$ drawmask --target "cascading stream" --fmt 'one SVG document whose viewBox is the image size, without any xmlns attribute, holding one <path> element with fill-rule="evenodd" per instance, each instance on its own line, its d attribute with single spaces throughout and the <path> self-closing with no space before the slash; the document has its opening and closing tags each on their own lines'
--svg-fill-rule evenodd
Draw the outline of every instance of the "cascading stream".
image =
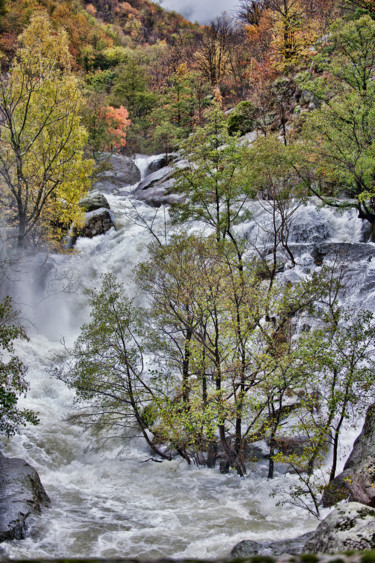
<svg viewBox="0 0 375 563">
<path fill-rule="evenodd" d="M 142 439 L 133 439 L 129 444 L 116 437 L 103 443 L 66 419 L 75 396 L 66 386 L 48 375 L 55 353 L 61 349 L 61 337 L 70 345 L 78 335 L 80 326 L 87 318 L 87 298 L 83 292 L 83 287 L 97 287 L 101 273 L 114 272 L 124 284 L 130 295 L 141 301 L 133 282 L 132 268 L 147 255 L 146 248 L 151 236 L 139 220 L 138 213 L 163 233 L 165 216 L 160 211 L 155 220 L 155 210 L 127 195 L 107 196 L 115 214 L 118 229 L 93 239 L 79 239 L 75 256 L 52 256 L 55 267 L 44 290 L 23 292 L 25 316 L 32 321 L 30 342 L 17 343 L 17 351 L 29 369 L 30 391 L 23 403 L 40 413 L 40 426 L 27 428 L 5 445 L 5 454 L 24 458 L 36 468 L 51 499 L 51 506 L 36 522 L 27 539 L 2 544 L 7 556 L 14 558 L 135 557 L 152 559 L 163 557 L 214 558 L 227 556 L 234 545 L 244 539 L 264 540 L 290 538 L 316 527 L 316 520 L 300 508 L 277 505 L 279 498 L 268 495 L 275 488 L 285 488 L 297 479 L 291 475 L 277 475 L 273 481 L 266 481 L 266 468 L 254 465 L 243 480 L 235 474 L 221 475 L 218 469 L 189 467 L 181 460 L 159 463 L 149 460 L 150 455 Z M 300 245 L 298 266 L 284 274 L 298 276 L 316 266 L 309 253 L 304 253 L 302 246 L 310 242 L 358 243 L 361 235 L 361 223 L 353 212 L 340 215 L 329 209 L 320 210 L 311 204 L 300 209 L 296 216 L 292 240 Z M 374 304 L 375 266 L 367 255 L 356 262 L 352 260 L 347 277 L 350 302 Z M 247 237 L 259 229 L 263 210 L 254 206 L 255 220 L 242 227 Z M 346 457 L 356 432 L 348 431 L 345 437 Z M 72 293 L 59 293 L 69 279 Z M 139 158 L 140 168 L 146 169 L 147 159 Z"/>
</svg>

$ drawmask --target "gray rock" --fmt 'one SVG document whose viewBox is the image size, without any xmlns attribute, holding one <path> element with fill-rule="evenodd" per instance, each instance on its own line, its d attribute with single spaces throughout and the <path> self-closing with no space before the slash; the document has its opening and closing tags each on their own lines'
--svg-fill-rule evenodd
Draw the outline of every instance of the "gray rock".
<svg viewBox="0 0 375 563">
<path fill-rule="evenodd" d="M 148 175 L 144 180 L 140 182 L 134 193 L 137 194 L 142 191 L 164 184 L 168 181 L 172 179 L 174 171 L 172 167 L 167 166 L 160 169 Z"/>
<path fill-rule="evenodd" d="M 319 256 L 323 262 L 326 257 L 330 259 L 334 258 L 336 256 L 341 257 L 350 264 L 351 262 L 358 263 L 363 260 L 370 259 L 375 256 L 375 245 L 364 243 L 324 243 L 315 245 L 313 244 L 299 244 L 291 242 L 287 244 L 295 257 L 308 252 L 315 258 Z"/>
<path fill-rule="evenodd" d="M 250 540 L 245 540 L 236 545 L 232 550 L 230 556 L 243 558 L 258 555 L 266 555 L 279 556 L 285 554 L 301 554 L 304 550 L 305 544 L 311 539 L 315 532 L 309 532 L 296 538 L 272 542 L 273 541 L 266 541 L 258 542 Z"/>
<path fill-rule="evenodd" d="M 87 212 L 95 211 L 96 210 L 102 208 L 110 209 L 110 206 L 107 200 L 103 194 L 99 192 L 91 192 L 84 198 L 80 200 L 79 205 L 81 207 Z"/>
<path fill-rule="evenodd" d="M 375 510 L 355 502 L 351 502 L 337 507 L 326 519 L 321 522 L 311 538 L 305 545 L 304 551 L 312 553 L 334 553 L 352 550 L 367 550 L 375 548 Z"/>
<path fill-rule="evenodd" d="M 114 215 L 111 211 L 105 208 L 101 208 L 85 214 L 85 225 L 81 231 L 79 232 L 79 236 L 90 238 L 99 235 L 104 234 L 108 231 L 113 227 L 115 227 Z"/>
<path fill-rule="evenodd" d="M 107 160 L 110 169 L 101 172 L 93 187 L 97 191 L 107 193 L 111 193 L 115 192 L 126 185 L 133 185 L 137 183 L 141 180 L 141 172 L 131 158 L 122 155 L 116 154 L 102 153 L 99 158 L 99 161 Z"/>
<path fill-rule="evenodd" d="M 175 160 L 179 157 L 178 153 L 171 153 L 173 154 L 165 155 L 160 155 L 154 160 L 149 164 L 145 175 L 147 176 L 163 168 L 168 166 L 169 163 Z"/>
<path fill-rule="evenodd" d="M 322 501 L 324 506 L 331 506 L 343 499 L 348 499 L 351 501 L 362 503 L 369 506 L 375 507 L 375 403 L 368 408 L 364 425 L 361 433 L 354 443 L 352 451 L 345 465 L 342 473 L 335 478 L 325 490 Z"/>
<path fill-rule="evenodd" d="M 142 191 L 136 194 L 137 199 L 144 202 L 152 207 L 159 207 L 162 205 L 170 205 L 180 200 L 182 196 L 176 195 L 178 194 L 169 193 L 169 189 L 174 185 L 168 182 L 166 184 L 148 189 L 149 190 Z"/>
<path fill-rule="evenodd" d="M 73 226 L 66 244 L 66 248 L 70 249 L 74 247 L 78 238 L 79 237 L 94 238 L 92 237 L 104 234 L 112 228 L 115 228 L 115 219 L 111 210 L 104 208 L 100 208 L 85 214 L 85 224 L 83 228 L 79 230 Z"/>
<path fill-rule="evenodd" d="M 353 449 L 343 469 L 350 469 L 362 464 L 367 461 L 369 457 L 375 460 L 375 402 L 367 410 L 365 421 L 361 433 L 355 441 L 353 447 Z"/>
<path fill-rule="evenodd" d="M 174 179 L 173 177 L 174 169 L 170 167 L 165 167 L 149 175 L 139 184 L 134 193 L 135 197 L 153 207 L 159 207 L 162 205 L 169 205 L 178 201 L 181 197 L 172 193 L 174 183 Z"/>
<path fill-rule="evenodd" d="M 49 498 L 42 485 L 38 474 L 35 469 L 23 460 L 16 458 L 7 458 L 2 456 L 0 459 L 0 542 L 15 539 L 23 539 L 33 516 L 41 513 L 42 507 L 47 507 L 50 503 Z"/>
</svg>

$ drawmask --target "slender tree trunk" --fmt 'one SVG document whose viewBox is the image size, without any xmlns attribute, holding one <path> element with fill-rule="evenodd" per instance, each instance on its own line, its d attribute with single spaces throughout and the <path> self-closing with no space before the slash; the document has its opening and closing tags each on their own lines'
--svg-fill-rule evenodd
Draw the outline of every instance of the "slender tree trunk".
<svg viewBox="0 0 375 563">
<path fill-rule="evenodd" d="M 191 353 L 190 348 L 192 336 L 192 331 L 190 327 L 187 330 L 185 341 L 184 349 L 183 370 L 182 376 L 183 380 L 182 385 L 183 383 L 183 400 L 185 404 L 189 404 L 189 371 L 190 357 Z"/>
</svg>

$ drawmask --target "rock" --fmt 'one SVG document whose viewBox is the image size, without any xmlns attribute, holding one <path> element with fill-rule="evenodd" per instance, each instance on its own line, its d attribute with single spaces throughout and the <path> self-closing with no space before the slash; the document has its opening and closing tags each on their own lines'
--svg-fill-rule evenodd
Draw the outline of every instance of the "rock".
<svg viewBox="0 0 375 563">
<path fill-rule="evenodd" d="M 295 454 L 298 456 L 302 456 L 306 448 L 310 443 L 308 437 L 304 436 L 289 437 L 287 436 L 277 436 L 275 439 L 277 450 L 285 455 L 290 455 Z"/>
<path fill-rule="evenodd" d="M 219 467 L 220 473 L 223 474 L 228 474 L 230 469 L 230 465 L 228 460 L 224 459 L 222 460 L 220 460 Z"/>
<path fill-rule="evenodd" d="M 375 510 L 355 502 L 351 502 L 337 507 L 326 519 L 321 522 L 311 538 L 306 544 L 304 548 L 304 552 L 315 553 L 334 553 L 352 550 L 369 550 L 375 548 Z"/>
<path fill-rule="evenodd" d="M 107 193 L 112 193 L 127 185 L 133 185 L 137 183 L 141 180 L 141 174 L 139 169 L 133 161 L 133 160 L 125 156 L 117 154 L 101 153 L 99 158 L 99 162 L 108 161 L 109 169 L 100 173 L 97 180 L 94 185 L 94 189 L 97 191 Z"/>
<path fill-rule="evenodd" d="M 85 225 L 78 235 L 83 237 L 92 238 L 98 235 L 104 234 L 113 227 L 115 227 L 114 215 L 111 211 L 105 208 L 101 208 L 85 214 Z"/>
<path fill-rule="evenodd" d="M 79 230 L 73 227 L 66 245 L 68 249 L 73 248 L 77 241 L 78 237 L 92 238 L 96 236 L 104 234 L 112 228 L 115 228 L 115 219 L 111 210 L 104 208 L 100 208 L 85 214 L 85 224 L 83 228 Z"/>
<path fill-rule="evenodd" d="M 38 474 L 35 469 L 23 460 L 16 458 L 7 458 L 2 456 L 0 459 L 0 542 L 15 539 L 23 539 L 25 535 L 32 516 L 40 514 L 43 507 L 49 506 L 50 502 L 49 498 L 42 485 Z"/>
<path fill-rule="evenodd" d="M 251 462 L 257 462 L 269 459 L 269 447 L 265 441 L 259 441 L 261 440 L 251 443 L 245 445 L 245 452 L 244 450 L 245 459 Z"/>
<path fill-rule="evenodd" d="M 264 541 L 260 542 L 249 540 L 245 540 L 236 545 L 232 550 L 230 555 L 233 557 L 245 558 L 257 555 L 269 555 L 278 556 L 284 554 L 301 554 L 304 550 L 305 544 L 311 539 L 315 532 L 309 532 L 296 538 L 272 542 L 273 541 Z"/>
<path fill-rule="evenodd" d="M 150 163 L 147 168 L 146 171 L 146 176 L 147 176 L 163 168 L 167 167 L 170 162 L 176 159 L 179 155 L 176 153 L 171 153 L 173 154 L 164 155 L 166 154 L 161 155 Z"/>
<path fill-rule="evenodd" d="M 375 507 L 375 403 L 368 408 L 364 425 L 361 433 L 354 443 L 352 451 L 345 465 L 342 473 L 335 478 L 325 490 L 322 501 L 324 506 L 331 506 L 343 499 L 348 499 L 351 501 L 362 503 L 369 506 Z"/>
<path fill-rule="evenodd" d="M 332 259 L 339 256 L 349 264 L 354 263 L 356 264 L 367 259 L 370 261 L 375 255 L 375 245 L 363 243 L 324 243 L 316 245 L 312 244 L 304 244 L 291 242 L 287 245 L 295 257 L 298 257 L 308 252 L 315 260 L 324 261 L 326 257 Z"/>
<path fill-rule="evenodd" d="M 110 206 L 107 200 L 103 194 L 99 192 L 91 192 L 84 198 L 80 200 L 79 205 L 81 207 L 87 212 L 95 211 L 96 210 L 102 208 L 110 209 Z"/>
<path fill-rule="evenodd" d="M 149 205 L 155 207 L 159 207 L 162 205 L 168 205 L 177 202 L 181 196 L 171 193 L 174 185 L 174 177 L 173 179 L 174 169 L 171 167 L 167 166 L 151 174 L 144 179 L 135 190 L 134 194 L 137 199 L 143 201 Z"/>
<path fill-rule="evenodd" d="M 229 134 L 233 136 L 237 133 L 241 136 L 253 131 L 256 125 L 256 119 L 259 111 L 253 103 L 247 100 L 239 103 L 229 114 L 227 122 L 228 130 Z"/>
<path fill-rule="evenodd" d="M 365 220 L 362 220 L 361 235 L 361 241 L 359 242 L 364 242 L 366 243 L 370 241 L 373 231 L 372 226 L 369 221 Z"/>
<path fill-rule="evenodd" d="M 180 200 L 182 197 L 175 194 L 168 193 L 168 190 L 174 185 L 169 183 L 168 184 L 146 190 L 142 192 L 137 193 L 136 196 L 137 199 L 144 202 L 152 207 L 158 208 L 162 205 L 170 205 Z"/>
<path fill-rule="evenodd" d="M 354 468 L 365 462 L 370 458 L 375 459 L 375 402 L 367 410 L 365 421 L 361 432 L 357 439 L 355 440 L 352 451 L 343 469 L 349 469 Z"/>
<path fill-rule="evenodd" d="M 172 167 L 167 166 L 160 169 L 150 174 L 143 180 L 139 184 L 134 193 L 136 194 L 144 190 L 150 189 L 152 187 L 158 186 L 167 182 L 172 179 L 173 173 L 174 171 Z"/>
</svg>

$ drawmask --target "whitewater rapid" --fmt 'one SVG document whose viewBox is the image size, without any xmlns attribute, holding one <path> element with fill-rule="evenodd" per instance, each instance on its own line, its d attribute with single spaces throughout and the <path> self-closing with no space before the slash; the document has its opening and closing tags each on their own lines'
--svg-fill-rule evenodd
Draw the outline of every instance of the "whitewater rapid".
<svg viewBox="0 0 375 563">
<path fill-rule="evenodd" d="M 48 259 L 53 266 L 44 287 L 21 283 L 19 293 L 31 341 L 17 343 L 17 351 L 29 369 L 30 392 L 21 403 L 39 412 L 40 426 L 22 430 L 19 436 L 3 441 L 5 454 L 25 459 L 36 468 L 51 500 L 51 507 L 36 520 L 26 540 L 1 543 L 7 557 L 14 558 L 85 558 L 92 557 L 115 558 L 125 557 L 154 559 L 162 557 L 210 559 L 227 556 L 235 544 L 244 539 L 277 540 L 293 537 L 315 528 L 318 522 L 307 512 L 296 507 L 278 505 L 281 495 L 269 496 L 275 490 L 284 490 L 297 479 L 291 475 L 278 475 L 271 481 L 265 478 L 266 469 L 253 466 L 246 477 L 241 479 L 234 473 L 222 476 L 218 470 L 188 466 L 181 460 L 159 463 L 153 462 L 143 440 L 135 439 L 130 443 L 118 436 L 104 441 L 66 420 L 74 400 L 73 392 L 49 375 L 55 353 L 62 349 L 61 338 L 70 346 L 78 335 L 80 326 L 88 319 L 87 298 L 82 289 L 98 287 L 100 276 L 106 272 L 115 273 L 124 284 L 129 295 L 142 302 L 133 282 L 133 267 L 147 256 L 147 244 L 152 239 L 139 217 L 153 223 L 159 235 L 163 235 L 165 225 L 163 208 L 155 217 L 155 209 L 134 200 L 129 187 L 122 196 L 107 196 L 115 215 L 117 229 L 92 239 L 79 239 L 75 255 L 55 255 Z M 362 225 L 353 211 L 340 215 L 329 209 L 319 209 L 312 203 L 299 209 L 293 232 L 294 241 L 300 245 L 312 242 L 361 243 Z M 375 275 L 375 265 L 368 257 L 350 266 L 352 289 L 348 298 L 354 303 L 364 298 L 360 288 Z M 310 254 L 301 250 L 294 276 L 316 267 Z M 255 220 L 242 227 L 247 236 L 260 229 L 262 210 L 254 207 Z M 341 457 L 342 464 L 359 429 L 347 430 Z M 374 289 L 371 283 L 365 297 L 370 304 L 374 298 Z M 137 161 L 144 171 L 147 166 L 147 157 Z M 69 284 L 70 292 L 61 291 Z"/>
</svg>

